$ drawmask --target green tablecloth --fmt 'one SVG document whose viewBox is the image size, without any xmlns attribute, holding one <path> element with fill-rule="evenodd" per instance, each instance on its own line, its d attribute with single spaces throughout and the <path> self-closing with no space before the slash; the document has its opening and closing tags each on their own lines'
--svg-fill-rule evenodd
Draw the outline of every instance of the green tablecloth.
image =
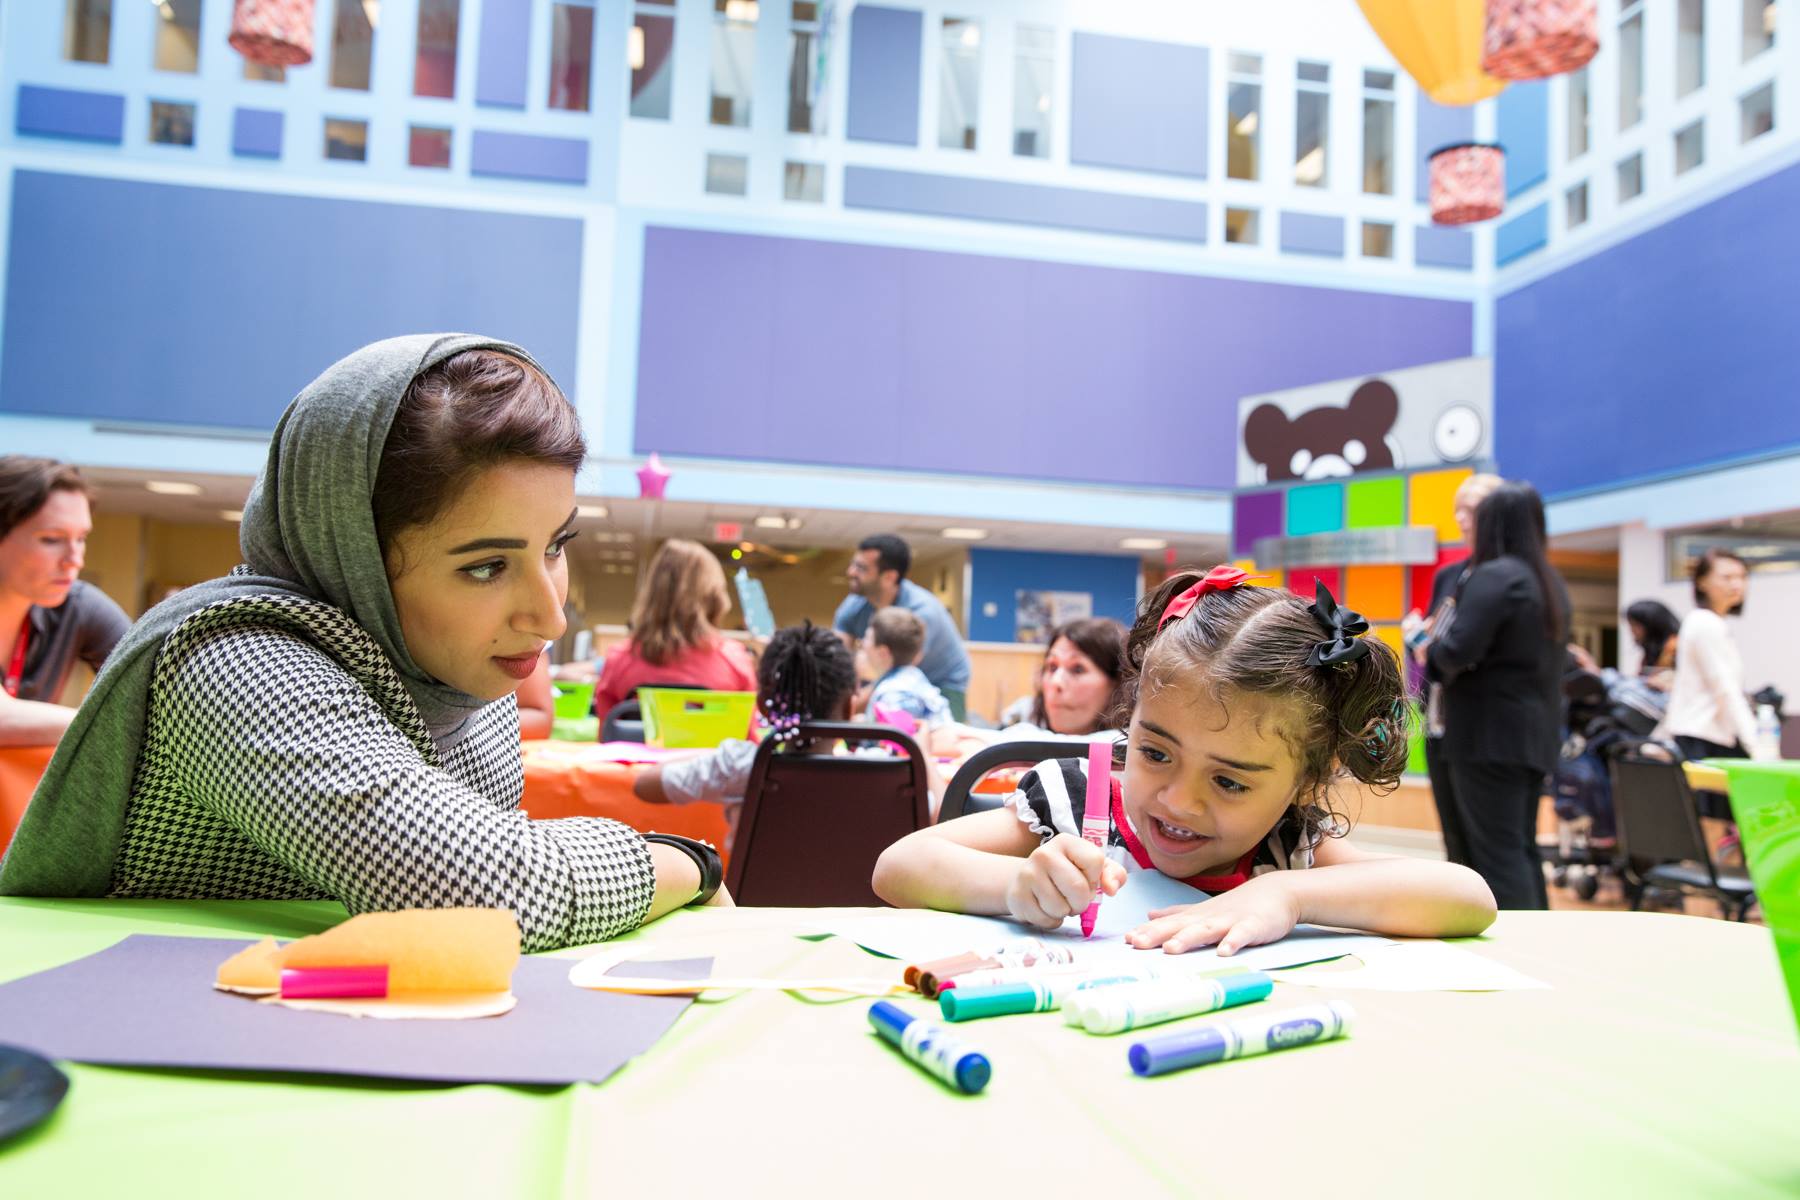
<svg viewBox="0 0 1800 1200">
<path fill-rule="evenodd" d="M 1767 930 L 1700 918 L 1626 913 L 1508 913 L 1476 949 L 1553 985 L 1552 990 L 1481 994 L 1344 992 L 1278 984 L 1274 1005 L 1343 996 L 1361 1015 L 1352 1040 L 1144 1081 L 1130 1076 L 1124 1061 L 1127 1038 L 1095 1039 L 1064 1029 L 1055 1013 L 966 1025 L 996 1066 L 986 1095 L 961 1099 L 906 1064 L 867 1031 L 864 1000 L 825 1004 L 768 992 L 697 1004 L 655 1049 L 603 1086 L 554 1089 L 364 1083 L 282 1076 L 68 1067 L 75 1086 L 52 1122 L 0 1151 L 0 1196 L 115 1196 L 530 1197 L 785 1191 L 791 1194 L 916 1194 L 924 1179 L 954 1179 L 958 1193 L 1063 1195 L 1616 1196 L 1792 1197 L 1800 1187 L 1800 1141 L 1793 1130 L 1800 1055 Z M 96 951 L 129 932 L 302 936 L 342 918 L 336 905 L 0 900 L 0 981 Z M 633 937 L 681 953 L 724 946 L 722 969 L 841 971 L 882 965 L 843 943 L 795 940 L 817 914 L 745 909 L 683 912 Z"/>
</svg>

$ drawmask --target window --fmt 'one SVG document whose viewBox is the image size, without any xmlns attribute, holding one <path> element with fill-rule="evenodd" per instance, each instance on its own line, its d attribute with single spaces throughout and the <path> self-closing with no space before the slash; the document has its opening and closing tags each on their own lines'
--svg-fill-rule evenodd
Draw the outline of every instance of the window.
<svg viewBox="0 0 1800 1200">
<path fill-rule="evenodd" d="M 1565 229 L 1574 229 L 1586 223 L 1589 214 L 1588 189 L 1586 181 L 1568 189 L 1565 194 Z"/>
<path fill-rule="evenodd" d="M 1674 134 L 1674 174 L 1679 175 L 1700 165 L 1704 159 L 1704 124 L 1702 120 L 1698 120 Z"/>
<path fill-rule="evenodd" d="M 1364 221 L 1362 225 L 1362 252 L 1365 257 L 1391 259 L 1394 255 L 1394 226 L 1389 223 Z"/>
<path fill-rule="evenodd" d="M 1586 153 L 1590 143 L 1590 79 L 1588 67 L 1584 67 L 1566 76 L 1567 98 L 1567 157 L 1571 161 Z"/>
<path fill-rule="evenodd" d="M 1226 120 L 1227 174 L 1229 178 L 1255 181 L 1259 178 L 1260 156 L 1261 56 L 1233 53 L 1228 59 L 1229 73 Z"/>
<path fill-rule="evenodd" d="M 1746 62 L 1774 46 L 1776 23 L 1776 0 L 1742 0 L 1743 14 L 1743 42 L 1742 57 Z"/>
<path fill-rule="evenodd" d="M 1295 151 L 1294 181 L 1298 186 L 1328 187 L 1329 78 L 1329 68 L 1326 64 L 1302 62 L 1298 64 L 1296 103 Z"/>
<path fill-rule="evenodd" d="M 325 158 L 332 160 L 366 162 L 367 138 L 367 122 L 362 120 L 326 118 L 324 123 L 325 143 Z"/>
<path fill-rule="evenodd" d="M 258 63 L 246 58 L 243 62 L 243 78 L 248 81 L 285 82 L 286 76 L 284 66 Z"/>
<path fill-rule="evenodd" d="M 149 139 L 151 143 L 190 147 L 194 146 L 195 106 L 191 103 L 152 101 L 150 105 Z"/>
<path fill-rule="evenodd" d="M 1616 168 L 1618 199 L 1621 203 L 1631 200 L 1641 194 L 1643 189 L 1642 153 L 1633 155 L 1617 164 Z"/>
<path fill-rule="evenodd" d="M 791 11 L 790 59 L 788 82 L 788 128 L 789 133 L 816 134 L 824 132 L 820 90 L 823 79 L 818 53 L 820 34 L 818 3 L 814 0 L 793 0 Z"/>
<path fill-rule="evenodd" d="M 109 60 L 111 13 L 111 0 L 66 0 L 63 45 L 63 56 L 67 61 L 106 64 Z"/>
<path fill-rule="evenodd" d="M 976 150 L 979 118 L 981 25 L 975 20 L 945 17 L 942 23 L 942 55 L 940 67 L 939 108 L 939 147 L 947 149 Z"/>
<path fill-rule="evenodd" d="M 336 0 L 332 39 L 332 53 L 329 83 L 332 87 L 369 91 L 371 84 L 372 45 L 375 27 L 369 18 L 370 5 L 361 0 Z"/>
<path fill-rule="evenodd" d="M 820 164 L 788 161 L 784 166 L 784 196 L 785 200 L 812 203 L 822 203 L 824 187 L 824 166 Z"/>
<path fill-rule="evenodd" d="M 1226 208 L 1225 213 L 1225 239 L 1227 243 L 1254 245 L 1258 243 L 1258 210 L 1243 208 Z"/>
<path fill-rule="evenodd" d="M 1772 81 L 1740 98 L 1740 142 L 1748 142 L 1774 129 L 1775 112 L 1774 105 L 1774 82 Z"/>
<path fill-rule="evenodd" d="M 638 8 L 628 38 L 628 62 L 631 72 L 629 112 L 632 117 L 665 120 L 670 118 L 672 97 L 674 13 L 672 9 Z"/>
<path fill-rule="evenodd" d="M 1013 152 L 1015 156 L 1047 158 L 1050 152 L 1055 66 L 1055 35 L 1053 29 L 1019 24 L 1015 31 L 1013 126 Z"/>
<path fill-rule="evenodd" d="M 1688 95 L 1705 83 L 1705 0 L 1678 0 L 1676 50 L 1676 94 L 1678 98 Z"/>
<path fill-rule="evenodd" d="M 589 110 L 594 20 L 594 10 L 589 5 L 553 4 L 551 11 L 551 56 L 547 107 L 554 110 L 585 112 Z"/>
<path fill-rule="evenodd" d="M 1643 6 L 1641 0 L 1626 0 L 1622 6 L 1618 40 L 1619 54 L 1618 74 L 1619 84 L 1619 129 L 1628 129 L 1637 124 L 1643 116 Z"/>
<path fill-rule="evenodd" d="M 705 191 L 712 194 L 743 196 L 747 193 L 748 160 L 745 156 L 732 155 L 708 154 L 706 160 Z"/>
<path fill-rule="evenodd" d="M 1395 121 L 1394 76 L 1392 72 L 1364 70 L 1363 124 L 1363 192 L 1369 194 L 1391 195 L 1394 190 L 1394 157 Z"/>
<path fill-rule="evenodd" d="M 419 0 L 413 92 L 417 97 L 454 98 L 461 0 Z M 448 165 L 447 160 L 442 164 L 413 164 L 418 165 Z"/>
<path fill-rule="evenodd" d="M 759 15 L 758 0 L 714 0 L 715 14 L 712 36 L 710 123 L 718 126 L 747 127 L 750 123 L 754 71 L 755 25 Z"/>
<path fill-rule="evenodd" d="M 451 164 L 452 131 L 448 128 L 413 126 L 409 130 L 408 163 L 415 167 L 448 169 Z"/>
<path fill-rule="evenodd" d="M 157 70 L 195 74 L 198 70 L 200 0 L 161 0 L 157 7 L 154 65 Z"/>
</svg>

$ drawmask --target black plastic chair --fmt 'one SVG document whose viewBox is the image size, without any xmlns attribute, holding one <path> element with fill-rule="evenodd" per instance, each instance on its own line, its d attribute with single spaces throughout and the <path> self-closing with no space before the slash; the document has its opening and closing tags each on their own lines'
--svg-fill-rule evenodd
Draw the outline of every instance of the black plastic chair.
<svg viewBox="0 0 1800 1200">
<path fill-rule="evenodd" d="M 1005 797 L 995 794 L 976 793 L 973 789 L 991 772 L 1013 766 L 1033 766 L 1047 759 L 1064 758 L 1086 758 L 1090 743 L 1084 739 L 1046 738 L 1040 740 L 1003 742 L 985 748 L 966 759 L 948 785 L 939 813 L 938 824 L 972 813 L 1000 808 Z"/>
<path fill-rule="evenodd" d="M 1650 888 L 1670 889 L 1682 894 L 1693 890 L 1714 896 L 1728 919 L 1743 920 L 1757 899 L 1750 879 L 1744 872 L 1717 868 L 1707 850 L 1694 799 L 1680 764 L 1629 753 L 1616 756 L 1611 763 L 1611 779 L 1620 851 L 1627 873 L 1639 882 L 1631 908 L 1639 911 Z"/>
<path fill-rule="evenodd" d="M 864 723 L 810 722 L 796 730 L 808 751 L 782 750 L 768 737 L 760 744 L 751 769 L 727 875 L 727 887 L 740 905 L 800 907 L 881 905 L 870 884 L 879 854 L 900 838 L 929 824 L 929 794 L 925 760 L 914 739 L 896 729 Z M 905 756 L 843 756 L 830 753 L 836 740 L 891 743 L 901 748 Z"/>
</svg>

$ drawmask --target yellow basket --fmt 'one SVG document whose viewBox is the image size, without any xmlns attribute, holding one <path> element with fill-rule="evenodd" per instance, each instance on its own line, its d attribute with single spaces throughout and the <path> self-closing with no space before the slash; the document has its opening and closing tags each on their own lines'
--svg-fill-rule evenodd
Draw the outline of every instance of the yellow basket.
<svg viewBox="0 0 1800 1200">
<path fill-rule="evenodd" d="M 714 748 L 728 738 L 743 738 L 748 735 L 755 708 L 755 692 L 645 687 L 638 690 L 646 744 L 665 748 Z"/>
<path fill-rule="evenodd" d="M 556 719 L 576 719 L 590 716 L 595 688 L 595 682 L 583 682 L 552 680 L 555 695 L 553 712 Z"/>
</svg>

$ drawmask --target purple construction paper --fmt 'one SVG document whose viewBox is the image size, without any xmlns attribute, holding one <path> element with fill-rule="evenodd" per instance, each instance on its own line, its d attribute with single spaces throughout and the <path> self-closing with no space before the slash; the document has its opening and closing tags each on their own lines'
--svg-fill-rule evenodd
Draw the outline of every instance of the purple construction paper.
<svg viewBox="0 0 1800 1200">
<path fill-rule="evenodd" d="M 1281 536 L 1283 529 L 1283 494 L 1278 492 L 1243 494 L 1236 497 L 1233 536 L 1234 553 L 1240 557 L 1253 557 L 1255 540 L 1259 538 Z"/>
<path fill-rule="evenodd" d="M 328 1074 L 446 1082 L 555 1085 L 603 1081 L 659 1039 L 691 1002 L 691 997 L 626 996 L 578 988 L 569 982 L 571 959 L 522 958 L 512 980 L 518 1006 L 501 1017 L 462 1020 L 389 1020 L 293 1010 L 214 990 L 217 966 L 249 943 L 243 940 L 132 935 L 104 951 L 0 986 L 0 1028 L 8 1041 L 54 1058 L 107 1065 Z M 675 962 L 626 964 L 618 973 L 680 978 L 700 978 L 710 971 L 710 958 Z"/>
</svg>

